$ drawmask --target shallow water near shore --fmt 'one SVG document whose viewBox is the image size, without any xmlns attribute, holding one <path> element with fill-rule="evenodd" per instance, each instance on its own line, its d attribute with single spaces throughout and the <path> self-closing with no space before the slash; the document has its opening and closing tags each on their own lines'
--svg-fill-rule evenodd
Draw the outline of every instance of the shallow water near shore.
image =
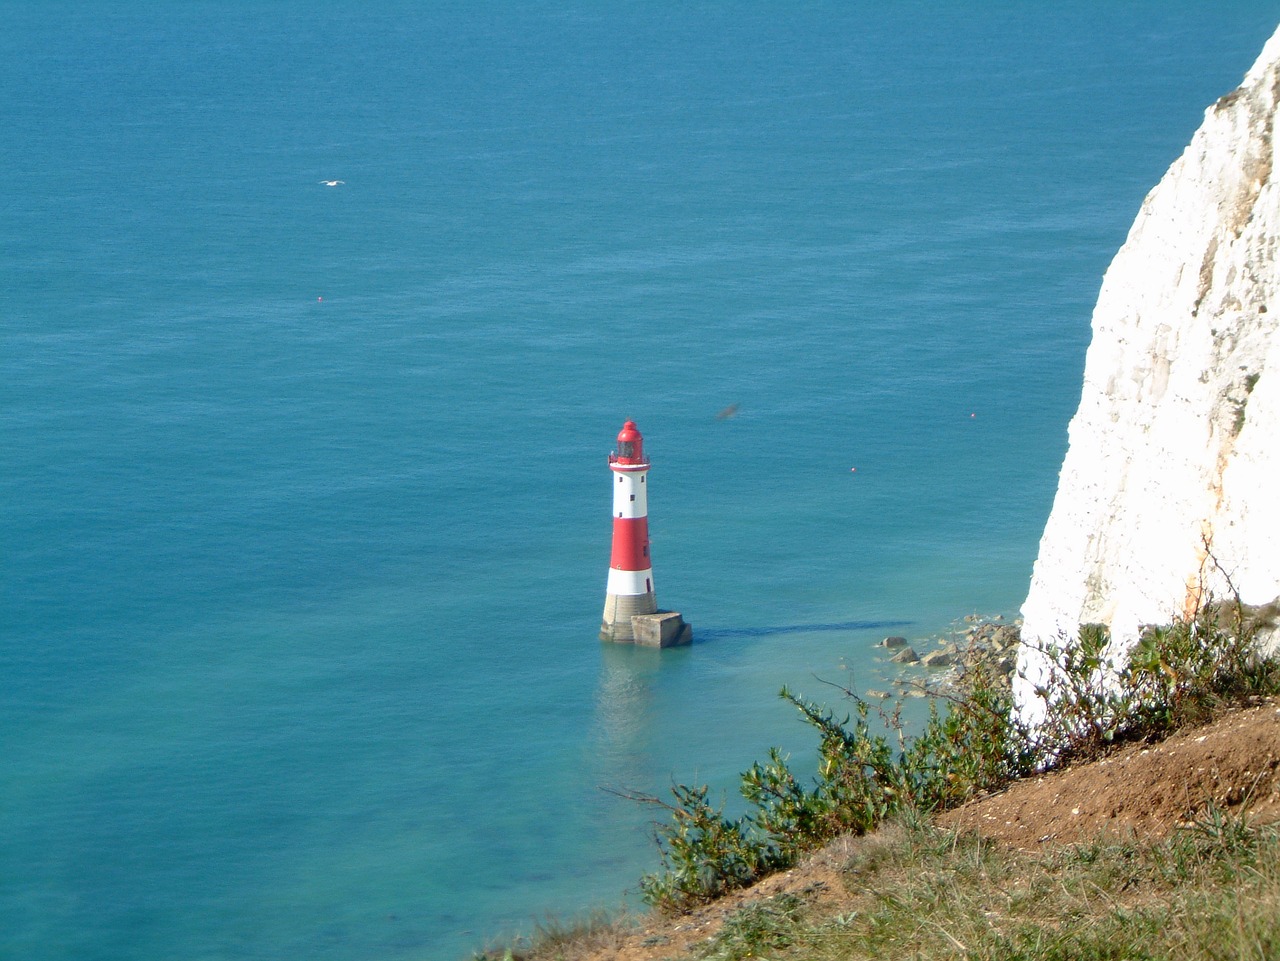
<svg viewBox="0 0 1280 961">
<path fill-rule="evenodd" d="M 1146 194 L 1189 139 L 1207 105 L 1237 84 L 1274 27 L 1267 4 L 948 8 L 814 3 L 797 8 L 545 3 L 524 6 L 212 2 L 177 6 L 95 0 L 79 4 L 5 3 L 0 298 L 5 348 L 0 355 L 0 641 L 5 695 L 0 701 L 0 954 L 29 959 L 449 959 L 552 915 L 617 904 L 655 862 L 646 810 L 602 789 L 663 792 L 674 778 L 732 790 L 734 776 L 776 743 L 802 759 L 813 743 L 776 691 L 837 698 L 828 682 L 883 688 L 887 668 L 873 645 L 886 634 L 934 635 L 968 612 L 1013 614 L 1024 595 L 1065 446 L 1099 281 Z M 696 644 L 662 653 L 598 643 L 609 550 L 609 449 L 625 418 L 637 420 L 653 462 L 649 507 L 658 600 L 693 623 Z"/>
</svg>

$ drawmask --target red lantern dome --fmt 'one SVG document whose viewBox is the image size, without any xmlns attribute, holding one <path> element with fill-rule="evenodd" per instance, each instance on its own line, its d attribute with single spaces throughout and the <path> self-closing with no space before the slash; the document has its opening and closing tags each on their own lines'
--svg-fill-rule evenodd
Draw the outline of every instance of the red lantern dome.
<svg viewBox="0 0 1280 961">
<path fill-rule="evenodd" d="M 623 468 L 635 468 L 649 466 L 643 451 L 643 438 L 636 425 L 633 421 L 627 419 L 617 437 L 617 451 L 610 456 L 610 464 Z"/>
</svg>

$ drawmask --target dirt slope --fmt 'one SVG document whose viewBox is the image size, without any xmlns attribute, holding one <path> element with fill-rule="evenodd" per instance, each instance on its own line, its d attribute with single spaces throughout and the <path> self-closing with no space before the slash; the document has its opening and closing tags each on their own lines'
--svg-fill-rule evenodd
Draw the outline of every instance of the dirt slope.
<svg viewBox="0 0 1280 961">
<path fill-rule="evenodd" d="M 1182 732 L 1154 745 L 1131 744 L 1106 759 L 1017 783 L 1001 794 L 975 802 L 940 818 L 944 826 L 978 830 L 984 835 L 1027 849 L 1049 842 L 1066 843 L 1090 839 L 1103 831 L 1132 831 L 1142 835 L 1161 835 L 1202 815 L 1209 800 L 1226 810 L 1247 801 L 1250 812 L 1264 820 L 1280 820 L 1280 703 L 1271 700 L 1255 707 L 1232 713 L 1205 727 Z"/>
<path fill-rule="evenodd" d="M 1280 699 L 1228 714 L 1208 726 L 1179 733 L 1155 745 L 1128 745 L 1106 759 L 1016 783 L 1002 793 L 973 802 L 938 819 L 944 826 L 970 830 L 1024 849 L 1093 839 L 1101 832 L 1132 832 L 1145 836 L 1161 836 L 1203 813 L 1208 800 L 1233 811 L 1247 801 L 1249 810 L 1260 820 L 1280 820 Z M 630 935 L 581 956 L 582 961 L 653 961 L 676 956 L 714 934 L 727 917 L 746 903 L 785 892 L 801 893 L 821 910 L 838 913 L 849 900 L 840 873 L 855 847 L 875 840 L 842 837 L 795 869 L 770 878 L 687 916 L 673 919 L 651 918 Z"/>
</svg>

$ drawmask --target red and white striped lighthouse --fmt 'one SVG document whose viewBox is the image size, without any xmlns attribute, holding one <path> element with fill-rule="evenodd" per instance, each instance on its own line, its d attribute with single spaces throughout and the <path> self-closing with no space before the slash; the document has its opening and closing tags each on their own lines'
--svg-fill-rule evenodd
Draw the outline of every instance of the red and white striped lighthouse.
<svg viewBox="0 0 1280 961">
<path fill-rule="evenodd" d="M 688 642 L 692 631 L 677 612 L 658 612 L 650 555 L 647 512 L 647 475 L 651 464 L 643 451 L 643 438 L 634 422 L 628 419 L 617 437 L 617 450 L 608 457 L 613 478 L 613 532 L 611 561 L 600 638 L 605 640 L 665 646 Z"/>
</svg>

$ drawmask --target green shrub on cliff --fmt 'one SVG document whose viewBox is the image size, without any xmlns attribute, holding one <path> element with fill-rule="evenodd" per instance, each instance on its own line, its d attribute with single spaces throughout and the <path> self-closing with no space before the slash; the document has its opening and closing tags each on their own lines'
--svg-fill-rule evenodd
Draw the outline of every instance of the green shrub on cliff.
<svg viewBox="0 0 1280 961">
<path fill-rule="evenodd" d="M 794 864 L 800 856 L 842 833 L 865 833 L 893 815 L 944 810 L 1041 768 L 1075 758 L 1096 756 L 1120 740 L 1159 736 L 1250 695 L 1280 692 L 1280 664 L 1256 645 L 1257 621 L 1238 603 L 1222 605 L 1207 604 L 1190 619 L 1147 630 L 1121 666 L 1109 659 L 1110 636 L 1098 625 L 1083 626 L 1077 643 L 1050 647 L 1043 652 L 1056 667 L 1037 693 L 1045 702 L 1045 720 L 1033 729 L 1017 720 L 1009 691 L 986 662 L 971 663 L 941 709 L 935 697 L 922 732 L 906 736 L 896 715 L 879 715 L 888 725 L 874 725 L 869 705 L 846 688 L 853 712 L 839 719 L 830 709 L 782 689 L 781 694 L 819 734 L 816 771 L 806 784 L 777 749 L 741 775 L 740 792 L 748 805 L 747 813 L 731 820 L 708 800 L 708 788 L 677 784 L 672 788 L 674 803 L 642 797 L 666 809 L 670 819 L 657 827 L 662 869 L 640 880 L 645 902 L 664 911 L 683 911 Z"/>
<path fill-rule="evenodd" d="M 1274 655 L 1263 651 L 1257 642 L 1259 629 L 1270 624 L 1266 610 L 1248 607 L 1237 600 L 1222 604 L 1206 603 L 1189 618 L 1143 629 L 1138 641 L 1119 666 L 1108 654 L 1111 638 L 1104 625 L 1082 625 L 1075 645 L 1053 645 L 1042 651 L 1056 668 L 1048 681 L 1034 691 L 1046 704 L 1045 722 L 1036 732 L 1040 752 L 1062 761 L 1099 756 L 1115 742 L 1161 736 L 1179 728 L 1203 722 L 1221 708 L 1253 695 L 1273 693 L 1280 689 L 1280 664 Z"/>
<path fill-rule="evenodd" d="M 1014 730 L 1009 696 L 983 667 L 966 675 L 965 696 L 950 699 L 944 712 L 933 705 L 923 732 L 915 738 L 904 738 L 894 718 L 889 729 L 877 730 L 866 702 L 846 690 L 854 705 L 853 714 L 840 718 L 824 707 L 783 689 L 781 694 L 819 734 L 817 775 L 807 787 L 798 779 L 779 750 L 772 750 L 767 764 L 756 763 L 741 776 L 740 792 L 752 810 L 732 821 L 707 801 L 707 787 L 674 786 L 675 804 L 644 798 L 669 810 L 671 820 L 658 828 L 664 870 L 641 879 L 644 901 L 663 910 L 680 911 L 749 884 L 765 874 L 790 866 L 799 856 L 841 833 L 865 833 L 898 811 L 948 808 L 1030 770 L 1033 756 L 1023 748 L 1027 738 Z"/>
</svg>

